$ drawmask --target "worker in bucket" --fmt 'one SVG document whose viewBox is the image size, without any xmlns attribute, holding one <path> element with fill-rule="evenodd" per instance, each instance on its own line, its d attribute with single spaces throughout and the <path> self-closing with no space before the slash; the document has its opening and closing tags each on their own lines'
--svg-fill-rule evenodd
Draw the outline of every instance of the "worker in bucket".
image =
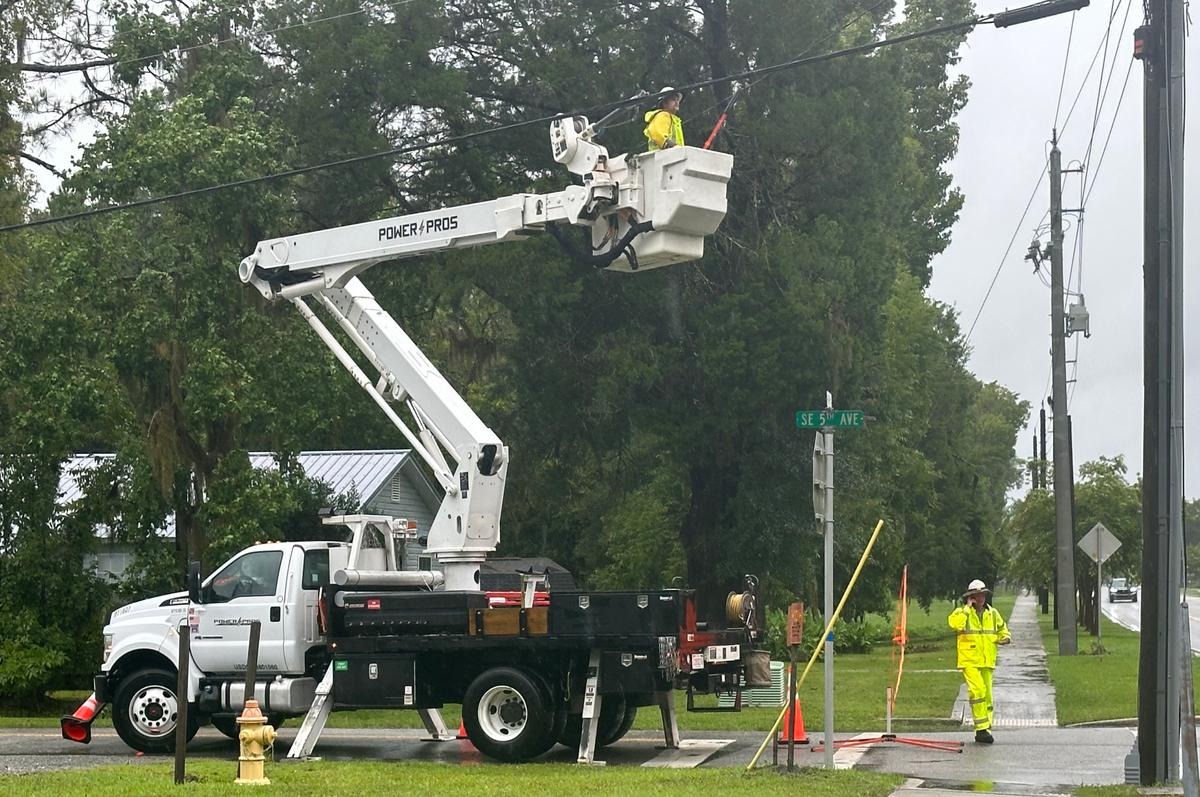
<svg viewBox="0 0 1200 797">
<path fill-rule="evenodd" d="M 957 634 L 957 667 L 962 673 L 966 686 L 975 729 L 975 742 L 989 745 L 995 741 L 990 731 L 993 719 L 993 674 L 997 659 L 997 646 L 1011 643 L 1011 635 L 1002 615 L 986 601 L 990 591 L 980 579 L 972 580 L 962 598 L 965 604 L 955 608 L 948 617 L 948 624 Z"/>
<path fill-rule="evenodd" d="M 669 86 L 661 89 L 658 95 L 658 106 L 645 114 L 646 127 L 644 133 L 647 139 L 647 150 L 654 151 L 684 145 L 682 121 L 678 115 L 682 93 Z"/>
</svg>

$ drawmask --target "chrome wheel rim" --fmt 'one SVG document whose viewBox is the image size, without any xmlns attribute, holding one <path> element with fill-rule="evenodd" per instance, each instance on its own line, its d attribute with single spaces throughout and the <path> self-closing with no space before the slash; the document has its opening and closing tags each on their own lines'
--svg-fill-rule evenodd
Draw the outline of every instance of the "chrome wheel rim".
<svg viewBox="0 0 1200 797">
<path fill-rule="evenodd" d="M 489 739 L 501 742 L 513 740 L 519 736 L 527 724 L 529 714 L 527 705 L 520 693 L 508 686 L 499 685 L 488 689 L 479 701 L 477 715 L 480 728 Z"/>
<path fill-rule="evenodd" d="M 178 705 L 175 695 L 170 689 L 157 685 L 148 685 L 137 691 L 130 701 L 129 708 L 129 716 L 135 730 L 142 735 L 150 737 L 159 737 L 169 734 L 175 729 L 178 715 Z"/>
</svg>

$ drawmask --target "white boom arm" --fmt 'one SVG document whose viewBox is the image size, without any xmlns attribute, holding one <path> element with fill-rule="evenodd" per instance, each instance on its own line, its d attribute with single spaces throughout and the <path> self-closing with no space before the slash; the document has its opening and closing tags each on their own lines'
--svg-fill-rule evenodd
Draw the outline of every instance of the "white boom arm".
<svg viewBox="0 0 1200 797">
<path fill-rule="evenodd" d="M 588 121 L 580 116 L 552 124 L 551 143 L 556 160 L 583 177 L 583 183 L 552 194 L 517 194 L 499 199 L 262 241 L 239 266 L 239 276 L 269 299 L 290 299 L 356 380 L 367 391 L 431 469 L 446 494 L 428 535 L 428 549 L 444 566 L 447 590 L 478 590 L 478 566 L 497 546 L 509 452 L 357 278 L 365 269 L 385 261 L 524 238 L 555 223 L 591 228 L 591 261 L 611 270 L 644 270 L 701 257 L 704 237 L 714 232 L 726 213 L 725 188 L 732 170 L 732 155 L 687 147 L 609 159 L 605 149 L 591 141 Z M 309 295 L 318 301 L 380 374 L 375 384 L 305 303 Z M 387 401 L 407 401 L 417 431 L 408 428 Z"/>
</svg>

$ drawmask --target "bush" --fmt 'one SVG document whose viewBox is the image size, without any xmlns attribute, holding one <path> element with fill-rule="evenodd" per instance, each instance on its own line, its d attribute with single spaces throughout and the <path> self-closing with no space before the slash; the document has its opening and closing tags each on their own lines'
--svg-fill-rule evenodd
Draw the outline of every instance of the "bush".
<svg viewBox="0 0 1200 797">
<path fill-rule="evenodd" d="M 891 629 L 884 620 L 869 614 L 852 620 L 842 619 L 834 629 L 836 651 L 848 653 L 868 653 L 876 644 L 890 642 Z M 766 615 L 766 646 L 774 660 L 789 660 L 790 652 L 786 644 L 787 632 L 787 612 L 779 609 L 768 609 Z M 812 609 L 806 613 L 803 637 L 800 653 L 801 657 L 808 657 L 821 642 L 821 634 L 824 628 L 824 618 Z"/>
</svg>

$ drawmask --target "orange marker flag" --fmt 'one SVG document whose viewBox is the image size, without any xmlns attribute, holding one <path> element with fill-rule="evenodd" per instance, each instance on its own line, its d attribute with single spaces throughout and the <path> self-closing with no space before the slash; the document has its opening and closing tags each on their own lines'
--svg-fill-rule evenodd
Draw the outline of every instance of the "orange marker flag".
<svg viewBox="0 0 1200 797">
<path fill-rule="evenodd" d="M 907 610 L 908 606 L 907 587 L 907 564 L 902 571 L 897 610 L 897 618 L 893 633 L 893 661 L 895 665 L 896 674 L 895 683 L 891 695 L 893 712 L 902 677 L 904 660 L 907 641 Z"/>
</svg>

